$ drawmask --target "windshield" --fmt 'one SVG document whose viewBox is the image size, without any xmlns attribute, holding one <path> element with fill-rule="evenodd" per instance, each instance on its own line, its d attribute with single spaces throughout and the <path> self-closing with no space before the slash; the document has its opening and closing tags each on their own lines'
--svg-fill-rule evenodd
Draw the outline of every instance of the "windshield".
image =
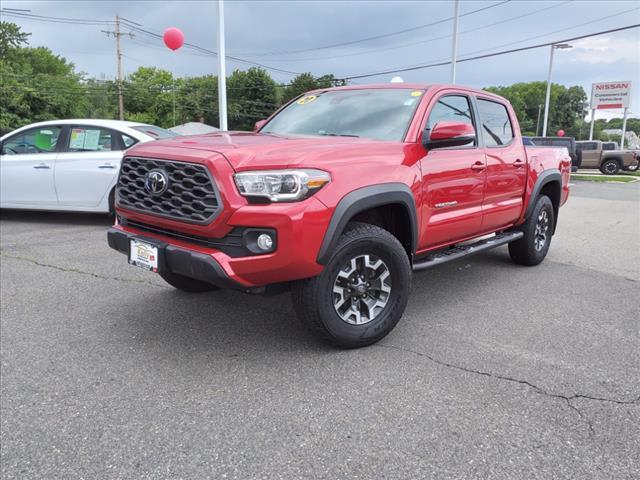
<svg viewBox="0 0 640 480">
<path fill-rule="evenodd" d="M 155 139 L 160 139 L 174 137 L 179 135 L 169 130 L 164 129 L 153 125 L 141 125 L 139 126 L 132 126 L 133 129 L 141 132 Z"/>
<path fill-rule="evenodd" d="M 259 131 L 262 133 L 311 135 L 316 136 L 339 136 L 362 137 L 379 140 L 402 141 L 424 91 L 407 89 L 363 89 L 359 90 L 343 90 L 331 91 L 304 96 L 293 102 L 280 112 Z"/>
</svg>

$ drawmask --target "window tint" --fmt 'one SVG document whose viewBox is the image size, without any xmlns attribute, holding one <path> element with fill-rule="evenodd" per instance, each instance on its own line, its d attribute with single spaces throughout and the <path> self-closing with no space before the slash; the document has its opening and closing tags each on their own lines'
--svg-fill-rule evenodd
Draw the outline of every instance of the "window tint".
<svg viewBox="0 0 640 480">
<path fill-rule="evenodd" d="M 487 147 L 505 145 L 511 142 L 513 138 L 513 130 L 507 109 L 504 105 L 496 102 L 480 99 L 478 99 L 478 108 L 485 144 Z"/>
<path fill-rule="evenodd" d="M 597 148 L 597 143 L 593 142 L 586 142 L 582 143 L 578 143 L 577 146 L 579 149 L 587 151 L 590 150 L 596 150 Z"/>
<path fill-rule="evenodd" d="M 118 150 L 119 146 L 114 132 L 110 130 L 106 129 L 87 127 L 73 127 L 70 131 L 68 146 L 68 151 L 74 152 L 87 151 L 107 151 Z"/>
<path fill-rule="evenodd" d="M 468 98 L 464 96 L 446 96 L 440 98 L 436 104 L 432 109 L 429 115 L 426 128 L 431 129 L 440 121 L 454 121 L 472 124 L 473 123 L 470 105 Z"/>
<path fill-rule="evenodd" d="M 137 140 L 131 137 L 124 134 L 122 134 L 122 138 L 125 149 L 130 147 L 137 143 Z"/>
<path fill-rule="evenodd" d="M 54 152 L 56 147 L 59 136 L 61 131 L 61 127 L 48 126 L 31 129 L 17 135 L 6 140 L 3 145 L 2 153 L 7 155 L 22 154 L 34 154 Z"/>
<path fill-rule="evenodd" d="M 607 143 L 603 143 L 603 150 L 617 150 L 618 148 L 617 143 L 613 142 L 605 142 Z"/>
</svg>

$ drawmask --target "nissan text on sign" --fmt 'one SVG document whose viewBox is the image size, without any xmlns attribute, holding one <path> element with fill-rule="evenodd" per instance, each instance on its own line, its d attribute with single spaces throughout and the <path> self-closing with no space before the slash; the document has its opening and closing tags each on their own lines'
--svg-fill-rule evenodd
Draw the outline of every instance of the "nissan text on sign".
<svg viewBox="0 0 640 480">
<path fill-rule="evenodd" d="M 624 82 L 609 82 L 595 83 L 592 85 L 591 104 L 591 110 L 602 109 L 606 109 L 629 108 L 630 102 L 631 82 L 628 81 Z"/>
</svg>

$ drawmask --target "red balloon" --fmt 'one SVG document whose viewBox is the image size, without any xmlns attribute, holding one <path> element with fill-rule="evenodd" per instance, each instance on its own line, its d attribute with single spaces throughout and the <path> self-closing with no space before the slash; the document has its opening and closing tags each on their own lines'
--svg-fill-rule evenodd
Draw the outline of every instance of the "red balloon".
<svg viewBox="0 0 640 480">
<path fill-rule="evenodd" d="M 565 131 L 561 129 L 557 131 L 557 136 L 559 137 L 563 137 L 565 135 Z"/>
<path fill-rule="evenodd" d="M 171 27 L 166 29 L 163 35 L 163 39 L 166 46 L 170 49 L 175 51 L 183 46 L 184 42 L 184 36 L 183 32 L 179 29 L 175 27 Z"/>
</svg>

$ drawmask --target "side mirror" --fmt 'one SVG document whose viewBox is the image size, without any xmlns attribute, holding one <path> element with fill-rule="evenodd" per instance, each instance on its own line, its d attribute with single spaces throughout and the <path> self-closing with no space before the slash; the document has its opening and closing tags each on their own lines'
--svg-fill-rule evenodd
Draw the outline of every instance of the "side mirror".
<svg viewBox="0 0 640 480">
<path fill-rule="evenodd" d="M 255 123 L 254 128 L 254 132 L 258 132 L 267 121 L 266 119 L 263 119 L 256 122 Z"/>
<path fill-rule="evenodd" d="M 469 144 L 474 142 L 476 138 L 476 133 L 472 124 L 454 121 L 440 121 L 431 129 L 425 129 L 422 136 L 422 144 L 428 149 L 461 146 Z"/>
</svg>

